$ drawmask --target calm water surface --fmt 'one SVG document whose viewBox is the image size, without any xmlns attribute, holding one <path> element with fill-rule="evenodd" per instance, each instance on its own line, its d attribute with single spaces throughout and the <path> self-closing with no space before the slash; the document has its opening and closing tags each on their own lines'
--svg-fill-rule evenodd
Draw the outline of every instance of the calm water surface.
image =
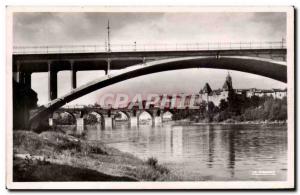
<svg viewBox="0 0 300 195">
<path fill-rule="evenodd" d="M 160 164 L 167 166 L 170 170 L 178 175 L 182 176 L 184 180 L 213 180 L 217 181 L 236 180 L 285 180 L 287 171 L 287 127 L 284 125 L 252 125 L 248 124 L 238 125 L 197 125 L 169 122 L 157 127 L 152 127 L 149 125 L 143 125 L 138 128 L 129 128 L 126 124 L 118 125 L 115 129 L 109 130 L 101 130 L 100 126 L 89 126 L 87 133 L 89 140 L 100 140 L 105 143 L 122 151 L 133 154 L 142 159 L 146 159 L 149 157 L 156 157 Z"/>
</svg>

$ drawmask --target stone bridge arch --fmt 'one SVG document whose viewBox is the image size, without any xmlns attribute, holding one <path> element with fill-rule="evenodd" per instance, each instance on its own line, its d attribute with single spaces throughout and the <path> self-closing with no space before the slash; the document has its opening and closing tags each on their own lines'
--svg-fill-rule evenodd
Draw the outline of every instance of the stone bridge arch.
<svg viewBox="0 0 300 195">
<path fill-rule="evenodd" d="M 164 110 L 161 114 L 161 118 L 162 122 L 166 121 L 164 119 L 165 114 L 170 113 L 171 115 L 171 120 L 174 114 L 174 111 L 172 110 Z"/>
<path fill-rule="evenodd" d="M 83 116 L 86 121 L 88 119 L 86 118 L 90 115 L 93 115 L 97 117 L 97 121 L 95 122 L 100 123 L 101 123 L 101 126 L 104 122 L 104 115 L 102 113 L 95 111 L 88 111 L 90 112 L 86 112 Z"/>
<path fill-rule="evenodd" d="M 53 129 L 58 130 L 62 130 L 67 133 L 73 133 L 77 128 L 77 119 L 75 115 L 71 112 L 64 110 L 55 110 L 51 115 L 48 120 L 48 125 Z M 67 119 L 61 114 L 68 114 L 66 115 L 71 117 L 71 122 L 70 120 L 68 117 Z"/>
<path fill-rule="evenodd" d="M 127 120 L 127 125 L 130 126 L 131 120 L 131 116 L 129 112 L 122 110 L 118 110 L 118 112 L 117 110 L 113 116 L 113 126 L 115 126 L 117 122 L 116 117 L 117 119 L 118 114 L 124 114 L 126 116 Z"/>
<path fill-rule="evenodd" d="M 129 121 L 131 117 L 130 115 L 127 111 L 119 110 L 115 112 L 117 113 L 114 115 L 114 120 L 117 116 L 117 114 L 124 114 L 127 118 Z"/>
<path fill-rule="evenodd" d="M 76 125 L 76 116 L 71 112 L 64 110 L 55 110 L 52 114 L 51 120 L 52 118 L 53 125 L 58 124 L 58 120 L 62 120 L 57 118 L 60 117 L 61 117 L 62 114 L 68 114 L 66 115 L 71 116 L 72 120 L 71 123 L 75 125 Z"/>
<path fill-rule="evenodd" d="M 154 112 L 150 110 L 144 109 L 145 110 L 141 110 L 137 112 L 137 121 L 139 125 L 140 123 L 140 118 L 141 114 L 146 113 L 150 116 L 151 120 L 151 124 L 154 125 L 155 123 L 155 116 Z"/>
</svg>

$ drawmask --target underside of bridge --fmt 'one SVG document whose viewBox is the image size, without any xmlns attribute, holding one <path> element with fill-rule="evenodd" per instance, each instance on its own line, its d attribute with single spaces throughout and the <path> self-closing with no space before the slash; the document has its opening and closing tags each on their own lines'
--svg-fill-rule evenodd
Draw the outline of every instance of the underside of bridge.
<svg viewBox="0 0 300 195">
<path fill-rule="evenodd" d="M 204 68 L 223 69 L 240 71 L 263 76 L 283 82 L 287 82 L 287 67 L 285 63 L 272 60 L 254 57 L 236 56 L 231 56 L 227 57 L 223 56 L 206 57 L 200 56 L 202 57 L 185 57 L 166 59 L 149 62 L 142 65 L 132 70 L 125 70 L 123 73 L 113 76 L 108 75 L 93 81 L 74 89 L 69 93 L 59 98 L 54 99 L 42 107 L 30 117 L 30 127 L 34 129 L 38 128 L 40 120 L 49 116 L 54 111 L 65 104 L 92 92 L 110 85 L 133 78 L 154 73 L 173 70 L 196 68 Z M 55 93 L 52 98 L 56 96 Z M 51 81 L 54 82 L 58 81 Z M 50 83 L 51 88 L 51 82 Z"/>
<path fill-rule="evenodd" d="M 207 68 L 222 69 L 235 70 L 259 75 L 267 77 L 283 82 L 287 82 L 287 67 L 281 63 L 276 62 L 276 61 L 250 57 L 188 57 L 184 58 L 180 58 L 161 60 L 148 63 L 134 70 L 128 71 L 112 77 L 107 76 L 100 78 L 96 80 L 73 90 L 68 94 L 60 98 L 56 99 L 52 101 L 33 116 L 31 117 L 30 122 L 32 128 L 37 127 L 37 122 L 42 118 L 48 116 L 52 112 L 65 104 L 85 95 L 92 92 L 107 86 L 133 78 L 149 74 L 173 70 L 192 68 Z"/>
</svg>

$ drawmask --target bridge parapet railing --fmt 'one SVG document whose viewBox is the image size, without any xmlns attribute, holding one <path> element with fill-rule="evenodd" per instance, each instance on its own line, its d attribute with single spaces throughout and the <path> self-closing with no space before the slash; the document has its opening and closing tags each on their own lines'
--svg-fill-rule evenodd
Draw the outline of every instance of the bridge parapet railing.
<svg viewBox="0 0 300 195">
<path fill-rule="evenodd" d="M 257 49 L 286 49 L 286 41 L 268 42 L 248 42 L 211 42 L 203 43 L 205 42 L 193 43 L 182 43 L 150 44 L 111 44 L 110 52 L 136 52 L 159 51 L 189 51 L 220 50 L 234 50 Z M 51 46 L 13 46 L 13 54 L 40 54 L 63 53 L 89 53 L 104 52 L 108 52 L 107 45 L 53 45 Z"/>
</svg>

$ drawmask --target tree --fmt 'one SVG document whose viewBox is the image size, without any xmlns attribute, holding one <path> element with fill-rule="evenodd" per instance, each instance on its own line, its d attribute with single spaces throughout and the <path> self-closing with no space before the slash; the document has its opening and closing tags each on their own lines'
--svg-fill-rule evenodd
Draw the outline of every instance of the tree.
<svg viewBox="0 0 300 195">
<path fill-rule="evenodd" d="M 205 118 L 206 109 L 207 105 L 206 101 L 201 101 L 199 107 L 199 116 L 200 114 L 199 118 L 201 119 Z"/>
<path fill-rule="evenodd" d="M 277 120 L 286 120 L 287 118 L 287 100 L 286 98 L 280 99 L 275 99 L 272 97 L 261 97 L 260 99 L 259 97 L 259 102 L 263 102 L 256 107 L 251 107 L 247 108 L 243 114 L 244 119 L 247 120 L 268 120 L 272 121 Z"/>
<path fill-rule="evenodd" d="M 221 99 L 219 106 L 220 111 L 223 111 L 227 109 L 228 107 L 228 103 L 225 99 Z"/>
<path fill-rule="evenodd" d="M 213 102 L 209 101 L 207 107 L 208 105 L 207 114 L 208 118 L 210 122 L 213 120 L 214 114 L 215 114 L 217 110 L 216 111 L 216 107 Z"/>
<path fill-rule="evenodd" d="M 99 105 L 96 101 L 94 104 L 94 107 L 100 107 L 100 103 Z"/>
</svg>

